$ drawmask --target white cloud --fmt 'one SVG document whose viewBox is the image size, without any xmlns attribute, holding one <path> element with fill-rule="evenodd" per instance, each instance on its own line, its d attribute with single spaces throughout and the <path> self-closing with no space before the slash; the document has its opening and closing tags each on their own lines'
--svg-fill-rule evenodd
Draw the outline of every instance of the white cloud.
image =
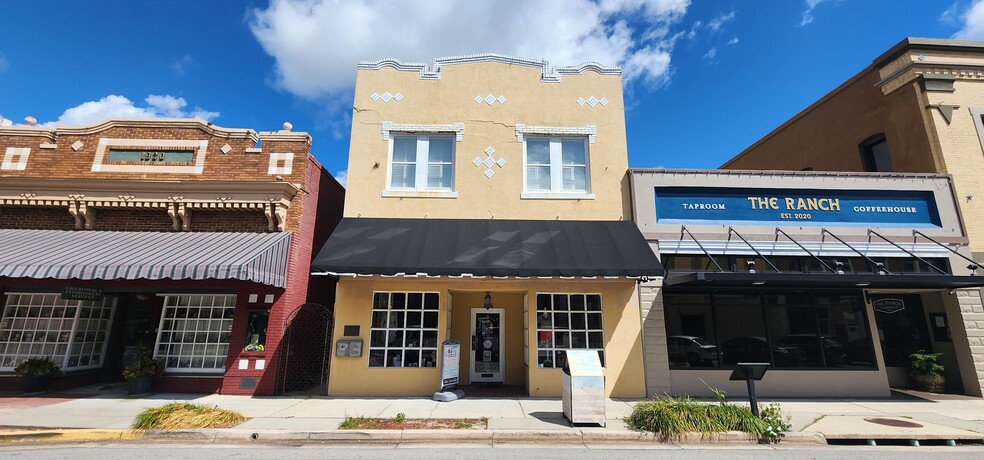
<svg viewBox="0 0 984 460">
<path fill-rule="evenodd" d="M 186 76 L 189 71 L 193 68 L 197 66 L 197 62 L 189 55 L 186 54 L 178 58 L 173 59 L 171 64 L 171 68 L 174 73 L 179 76 Z"/>
<path fill-rule="evenodd" d="M 702 25 L 702 21 L 695 21 L 687 35 L 688 38 L 693 39 L 697 34 Z"/>
<path fill-rule="evenodd" d="M 739 43 L 739 39 L 736 37 L 734 37 L 726 44 L 731 45 L 735 45 Z"/>
<path fill-rule="evenodd" d="M 0 73 L 3 73 L 9 70 L 10 66 L 3 53 L 0 53 Z"/>
<path fill-rule="evenodd" d="M 960 17 L 960 21 L 961 29 L 952 36 L 956 39 L 981 40 L 984 39 L 984 0 L 975 0 L 971 5 Z"/>
<path fill-rule="evenodd" d="M 110 95 L 95 101 L 89 101 L 68 109 L 63 112 L 56 121 L 43 123 L 42 126 L 74 126 L 94 124 L 110 118 L 198 118 L 208 121 L 219 116 L 219 112 L 211 112 L 198 107 L 190 110 L 186 110 L 187 103 L 184 98 L 178 98 L 168 95 L 151 95 L 144 99 L 146 106 L 138 106 L 125 97 L 117 95 Z"/>
<path fill-rule="evenodd" d="M 716 56 L 717 52 L 717 48 L 711 48 L 703 57 L 704 59 L 709 60 L 713 60 Z"/>
<path fill-rule="evenodd" d="M 721 15 L 712 19 L 708 24 L 708 28 L 713 32 L 717 32 L 727 23 L 731 21 L 735 18 L 736 11 L 731 11 L 730 13 Z"/>
<path fill-rule="evenodd" d="M 799 23 L 797 27 L 802 27 L 809 24 L 813 22 L 814 18 L 812 14 L 815 8 L 828 0 L 806 0 L 807 8 L 802 14 L 802 18 L 801 23 Z"/>
<path fill-rule="evenodd" d="M 562 2 L 547 0 L 504 0 L 493 2 L 461 0 L 420 0 L 396 2 L 377 0 L 334 2 L 323 0 L 272 0 L 267 8 L 251 10 L 248 20 L 253 34 L 265 51 L 275 59 L 276 86 L 304 98 L 315 99 L 339 94 L 353 85 L 357 61 L 394 57 L 406 62 L 431 62 L 436 57 L 489 52 L 548 60 L 553 66 L 572 65 L 593 61 L 606 65 L 623 65 L 626 80 L 637 78 L 648 82 L 663 81 L 668 77 L 672 37 L 666 31 L 683 17 L 691 0 L 570 0 Z M 656 58 L 655 64 L 642 58 Z"/>
<path fill-rule="evenodd" d="M 339 171 L 335 174 L 332 176 L 344 187 L 346 187 L 347 181 L 347 170 L 348 169 Z"/>
</svg>

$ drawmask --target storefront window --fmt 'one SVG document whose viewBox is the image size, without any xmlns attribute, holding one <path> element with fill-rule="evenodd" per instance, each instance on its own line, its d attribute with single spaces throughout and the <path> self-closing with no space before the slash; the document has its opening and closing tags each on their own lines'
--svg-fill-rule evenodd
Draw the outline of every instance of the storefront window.
<svg viewBox="0 0 984 460">
<path fill-rule="evenodd" d="M 199 372 L 208 373 L 224 371 L 228 354 L 232 325 L 236 302 L 236 295 L 167 295 L 161 320 L 155 357 L 164 359 L 166 371 L 177 372 Z"/>
<path fill-rule="evenodd" d="M 537 294 L 536 301 L 537 351 L 538 355 L 537 364 L 539 368 L 562 368 L 566 363 L 566 349 L 597 349 L 602 365 L 604 366 L 604 332 L 602 324 L 602 311 L 601 296 L 596 294 Z"/>
<path fill-rule="evenodd" d="M 98 300 L 63 300 L 59 294 L 8 293 L 0 323 L 0 370 L 12 370 L 16 365 L 30 357 L 50 357 L 65 370 L 77 370 L 99 368 L 103 363 L 108 335 L 115 309 L 116 299 L 109 297 Z"/>
<path fill-rule="evenodd" d="M 770 362 L 774 368 L 801 369 L 874 368 L 873 347 L 866 320 L 865 305 L 859 293 L 795 292 L 769 292 L 764 295 L 748 292 L 687 293 L 689 292 L 664 292 L 667 347 L 671 368 L 732 368 L 738 362 Z"/>
<path fill-rule="evenodd" d="M 369 367 L 377 368 L 390 367 L 436 367 L 438 352 L 439 293 L 403 292 L 378 292 L 374 293 L 370 332 Z"/>
</svg>

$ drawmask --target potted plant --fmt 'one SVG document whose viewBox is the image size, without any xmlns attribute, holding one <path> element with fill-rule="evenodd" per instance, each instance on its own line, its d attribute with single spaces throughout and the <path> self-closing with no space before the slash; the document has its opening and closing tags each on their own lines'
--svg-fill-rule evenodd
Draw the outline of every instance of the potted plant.
<svg viewBox="0 0 984 460">
<path fill-rule="evenodd" d="M 156 359 L 152 357 L 150 350 L 141 345 L 137 351 L 137 355 L 133 362 L 124 368 L 123 375 L 129 383 L 129 394 L 143 394 L 148 392 L 154 381 L 162 375 L 164 371 L 165 364 L 162 359 Z"/>
<path fill-rule="evenodd" d="M 910 374 L 916 390 L 938 393 L 942 392 L 945 386 L 944 371 L 944 366 L 939 363 L 942 353 L 927 353 L 923 350 L 919 350 L 909 355 L 910 361 Z"/>
<path fill-rule="evenodd" d="M 57 363 L 50 358 L 46 357 L 31 357 L 17 365 L 14 370 L 16 374 L 21 380 L 25 394 L 40 394 L 48 391 L 54 378 L 62 373 Z"/>
</svg>

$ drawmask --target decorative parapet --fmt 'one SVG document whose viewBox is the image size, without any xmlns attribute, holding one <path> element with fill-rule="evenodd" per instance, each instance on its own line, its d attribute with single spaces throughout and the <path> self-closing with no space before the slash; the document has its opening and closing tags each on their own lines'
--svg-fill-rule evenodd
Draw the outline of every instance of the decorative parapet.
<svg viewBox="0 0 984 460">
<path fill-rule="evenodd" d="M 440 71 L 441 66 L 485 62 L 494 62 L 536 68 L 541 69 L 541 82 L 561 82 L 561 75 L 576 75 L 590 71 L 605 75 L 621 75 L 621 67 L 615 66 L 604 66 L 594 62 L 590 62 L 575 66 L 551 67 L 546 60 L 541 60 L 522 58 L 499 54 L 484 54 L 464 55 L 439 58 L 435 59 L 431 66 L 421 63 L 407 63 L 394 58 L 386 58 L 375 61 L 360 61 L 357 69 L 370 70 L 376 70 L 388 67 L 401 71 L 419 72 L 421 80 L 437 80 L 441 78 Z"/>
</svg>

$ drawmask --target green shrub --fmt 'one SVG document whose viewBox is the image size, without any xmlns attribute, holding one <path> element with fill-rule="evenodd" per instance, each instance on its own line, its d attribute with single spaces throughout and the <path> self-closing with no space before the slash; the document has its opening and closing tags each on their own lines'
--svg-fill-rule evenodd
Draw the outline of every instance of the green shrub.
<svg viewBox="0 0 984 460">
<path fill-rule="evenodd" d="M 767 422 L 753 415 L 749 409 L 743 406 L 732 405 L 722 402 L 717 405 L 696 401 L 688 396 L 674 397 L 667 396 L 638 404 L 633 411 L 625 420 L 630 429 L 655 433 L 664 441 L 678 437 L 684 433 L 695 432 L 706 434 L 728 431 L 742 431 L 761 438 L 767 438 L 768 426 Z"/>
<path fill-rule="evenodd" d="M 772 402 L 760 411 L 760 419 L 766 423 L 766 430 L 763 437 L 769 442 L 778 443 L 791 428 L 791 417 L 782 413 L 780 404 L 776 402 Z"/>
<path fill-rule="evenodd" d="M 919 350 L 909 355 L 910 361 L 910 373 L 913 375 L 936 376 L 942 376 L 944 372 L 944 367 L 940 362 L 942 353 L 926 353 L 925 350 Z"/>
<path fill-rule="evenodd" d="M 163 374 L 165 367 L 165 360 L 153 358 L 150 350 L 142 345 L 138 349 L 136 357 L 132 363 L 124 368 L 123 375 L 125 379 L 130 380 L 140 377 L 148 376 L 157 379 Z"/>
<path fill-rule="evenodd" d="M 54 377 L 60 375 L 61 371 L 59 365 L 51 359 L 47 357 L 31 357 L 16 365 L 14 370 L 16 375 L 21 378 L 25 377 L 48 376 Z"/>
</svg>

